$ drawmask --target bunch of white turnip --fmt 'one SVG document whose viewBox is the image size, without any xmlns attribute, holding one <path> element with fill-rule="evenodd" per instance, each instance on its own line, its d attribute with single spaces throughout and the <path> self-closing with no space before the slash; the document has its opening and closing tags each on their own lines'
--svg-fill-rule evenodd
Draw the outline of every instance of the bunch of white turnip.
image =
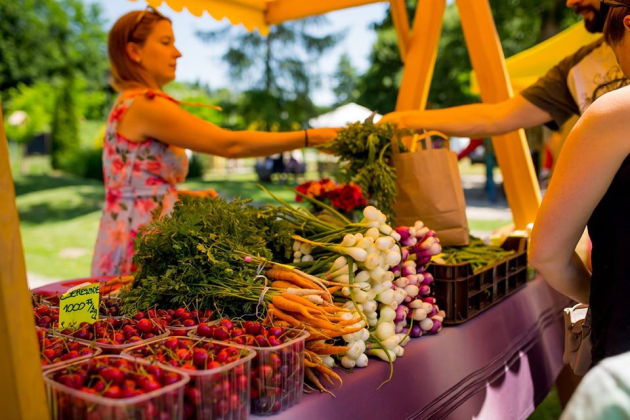
<svg viewBox="0 0 630 420">
<path fill-rule="evenodd" d="M 394 229 L 388 225 L 386 216 L 374 206 L 367 206 L 363 212 L 363 219 L 358 223 L 351 223 L 342 228 L 313 235 L 309 238 L 297 237 L 293 246 L 295 264 L 309 267 L 313 274 L 336 284 L 346 285 L 341 288 L 341 295 L 348 299 L 343 306 L 352 312 L 340 313 L 344 319 L 363 318 L 354 327 L 367 326 L 361 330 L 342 337 L 349 349 L 340 359 L 341 365 L 347 368 L 367 366 L 369 354 L 390 362 L 404 354 L 403 346 L 407 344 L 410 337 L 439 331 L 443 315 L 430 297 L 432 277 L 423 271 L 432 256 L 442 251 L 435 233 L 418 222 L 412 227 L 401 227 Z M 333 364 L 334 360 L 329 357 L 324 357 L 325 364 Z"/>
</svg>

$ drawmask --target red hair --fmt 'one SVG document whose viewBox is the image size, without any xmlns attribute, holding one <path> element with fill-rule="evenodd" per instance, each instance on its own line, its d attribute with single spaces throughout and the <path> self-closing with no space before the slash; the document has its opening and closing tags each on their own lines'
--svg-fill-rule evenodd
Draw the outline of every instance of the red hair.
<svg viewBox="0 0 630 420">
<path fill-rule="evenodd" d="M 111 83 L 114 88 L 119 91 L 135 87 L 145 87 L 156 88 L 155 82 L 148 72 L 142 67 L 140 63 L 134 62 L 127 53 L 127 43 L 132 42 L 142 46 L 146 41 L 153 29 L 156 23 L 162 20 L 171 20 L 149 9 L 145 11 L 136 11 L 127 13 L 116 21 L 109 33 L 108 40 L 108 53 L 111 71 Z M 139 14 L 143 14 L 142 18 Z"/>
</svg>

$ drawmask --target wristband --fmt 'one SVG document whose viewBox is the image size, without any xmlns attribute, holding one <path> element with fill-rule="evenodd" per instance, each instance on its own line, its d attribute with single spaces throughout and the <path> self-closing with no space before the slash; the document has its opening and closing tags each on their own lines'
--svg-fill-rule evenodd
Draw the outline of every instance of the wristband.
<svg viewBox="0 0 630 420">
<path fill-rule="evenodd" d="M 305 136 L 305 147 L 309 147 L 309 142 L 308 133 L 307 129 L 304 130 Z"/>
</svg>

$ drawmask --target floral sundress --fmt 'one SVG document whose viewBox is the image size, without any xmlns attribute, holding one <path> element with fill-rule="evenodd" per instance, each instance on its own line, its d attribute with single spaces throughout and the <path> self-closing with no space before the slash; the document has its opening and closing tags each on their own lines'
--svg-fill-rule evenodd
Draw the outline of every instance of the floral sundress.
<svg viewBox="0 0 630 420">
<path fill-rule="evenodd" d="M 151 220 L 151 212 L 161 204 L 161 215 L 170 213 L 178 198 L 176 184 L 184 181 L 188 172 L 188 159 L 183 148 L 174 147 L 154 139 L 148 139 L 142 142 L 132 142 L 117 132 L 118 125 L 123 118 L 137 96 L 144 95 L 151 99 L 158 95 L 178 103 L 173 99 L 160 92 L 146 91 L 133 94 L 122 99 L 111 111 L 106 128 L 103 151 L 103 166 L 106 197 L 94 253 L 91 272 L 91 276 L 118 275 L 127 275 L 136 269 L 131 262 L 134 254 L 133 243 L 139 228 Z"/>
</svg>

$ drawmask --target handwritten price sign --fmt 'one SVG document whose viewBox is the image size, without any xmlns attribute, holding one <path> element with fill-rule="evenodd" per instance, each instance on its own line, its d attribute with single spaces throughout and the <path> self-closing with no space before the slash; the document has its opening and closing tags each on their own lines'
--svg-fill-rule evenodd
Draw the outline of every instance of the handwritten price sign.
<svg viewBox="0 0 630 420">
<path fill-rule="evenodd" d="M 60 299 L 59 318 L 60 327 L 64 328 L 71 327 L 75 327 L 84 322 L 92 323 L 96 321 L 98 317 L 99 299 L 99 284 L 94 284 L 90 283 L 85 286 L 81 285 L 76 288 L 71 289 L 65 294 L 61 295 Z"/>
</svg>

